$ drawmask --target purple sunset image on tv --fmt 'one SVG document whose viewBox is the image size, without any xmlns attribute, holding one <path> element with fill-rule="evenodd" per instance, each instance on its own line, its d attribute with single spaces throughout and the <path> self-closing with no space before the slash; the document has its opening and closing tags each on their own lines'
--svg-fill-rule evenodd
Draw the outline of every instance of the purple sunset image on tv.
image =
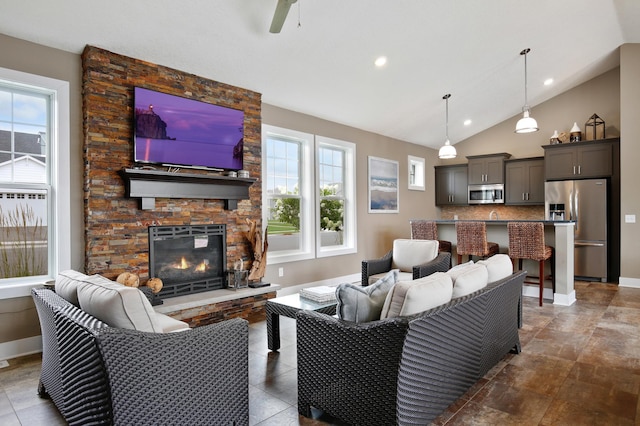
<svg viewBox="0 0 640 426">
<path fill-rule="evenodd" d="M 135 133 L 134 142 L 134 162 L 147 163 L 230 170 L 239 170 L 243 168 L 243 143 L 244 111 L 136 87 L 134 91 L 134 101 L 135 105 L 134 120 Z"/>
</svg>

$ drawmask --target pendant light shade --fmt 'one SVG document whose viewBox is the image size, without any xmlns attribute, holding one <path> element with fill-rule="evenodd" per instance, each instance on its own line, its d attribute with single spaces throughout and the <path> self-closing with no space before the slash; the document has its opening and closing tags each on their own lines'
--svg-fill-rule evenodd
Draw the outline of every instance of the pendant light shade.
<svg viewBox="0 0 640 426">
<path fill-rule="evenodd" d="M 450 143 L 448 132 L 448 99 L 452 96 L 449 94 L 447 94 L 442 97 L 446 102 L 446 140 L 444 145 L 440 148 L 439 153 L 439 159 L 451 159 L 457 157 L 457 152 L 454 146 L 453 147 Z"/>
<path fill-rule="evenodd" d="M 527 55 L 531 49 L 527 48 L 520 52 L 520 55 L 524 55 L 525 67 L 525 103 L 523 107 L 523 117 L 517 122 L 516 126 L 515 133 L 529 133 L 534 132 L 539 130 L 536 120 L 532 117 L 530 117 L 530 109 L 527 103 Z"/>
</svg>

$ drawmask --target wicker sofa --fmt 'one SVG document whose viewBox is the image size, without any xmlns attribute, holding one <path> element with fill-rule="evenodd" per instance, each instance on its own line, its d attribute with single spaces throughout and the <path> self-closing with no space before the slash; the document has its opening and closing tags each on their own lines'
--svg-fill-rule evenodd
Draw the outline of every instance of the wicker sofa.
<svg viewBox="0 0 640 426">
<path fill-rule="evenodd" d="M 455 299 L 444 305 L 414 315 L 360 323 L 345 321 L 318 312 L 302 311 L 297 315 L 298 384 L 298 408 L 301 415 L 310 417 L 312 406 L 353 425 L 427 425 L 462 395 L 510 351 L 520 352 L 519 331 L 522 287 L 526 271 L 520 271 L 488 285 L 484 288 L 468 295 Z"/>
<path fill-rule="evenodd" d="M 38 393 L 43 397 L 50 397 L 69 425 L 103 424 L 138 425 L 188 424 L 193 425 L 249 425 L 248 394 L 248 322 L 239 318 L 197 328 L 165 333 L 134 330 L 111 326 L 91 315 L 50 289 L 42 288 L 31 290 L 41 324 L 43 346 L 41 378 Z"/>
</svg>

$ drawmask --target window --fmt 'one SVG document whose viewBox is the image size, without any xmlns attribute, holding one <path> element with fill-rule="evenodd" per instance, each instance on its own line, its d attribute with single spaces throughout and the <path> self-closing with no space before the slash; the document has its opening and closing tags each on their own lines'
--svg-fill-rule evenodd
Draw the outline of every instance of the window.
<svg viewBox="0 0 640 426">
<path fill-rule="evenodd" d="M 355 204 L 350 200 L 355 200 L 355 144 L 319 136 L 316 139 L 318 163 L 316 167 L 318 179 L 317 190 L 318 195 L 317 222 L 318 226 L 316 238 L 317 244 L 317 257 L 351 253 L 355 252 L 355 236 L 356 232 L 355 219 Z"/>
<path fill-rule="evenodd" d="M 263 216 L 269 240 L 269 263 L 272 264 L 355 252 L 355 205 L 349 200 L 354 200 L 355 164 L 355 145 L 345 142 L 280 128 L 263 125 Z"/>
<path fill-rule="evenodd" d="M 266 224 L 269 241 L 269 263 L 275 263 L 312 258 L 312 225 L 313 221 L 312 208 L 312 173 L 308 165 L 313 159 L 313 135 L 264 125 L 263 130 L 263 219 Z"/>
<path fill-rule="evenodd" d="M 408 189 L 411 190 L 418 190 L 425 191 L 425 160 L 426 159 L 409 155 L 408 158 L 408 168 L 409 172 L 408 181 L 409 182 Z"/>
<path fill-rule="evenodd" d="M 3 291 L 0 297 L 17 297 L 26 293 L 19 290 L 15 293 L 6 293 L 6 289 L 14 290 L 26 284 L 40 283 L 55 276 L 59 270 L 70 267 L 69 250 L 70 241 L 69 236 L 70 227 L 68 215 L 55 215 L 56 211 L 69 211 L 69 88 L 68 82 L 61 81 L 0 68 L 0 192 L 5 200 L 0 207 L 0 282 Z M 60 167 L 63 160 L 67 167 Z"/>
</svg>

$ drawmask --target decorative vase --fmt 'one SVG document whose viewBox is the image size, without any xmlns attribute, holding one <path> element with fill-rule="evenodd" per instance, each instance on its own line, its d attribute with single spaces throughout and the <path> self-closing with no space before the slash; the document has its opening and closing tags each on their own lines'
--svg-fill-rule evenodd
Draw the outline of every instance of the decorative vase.
<svg viewBox="0 0 640 426">
<path fill-rule="evenodd" d="M 554 132 L 550 139 L 550 144 L 556 144 L 561 143 L 559 139 L 559 136 L 557 130 L 554 130 Z"/>
<path fill-rule="evenodd" d="M 582 132 L 575 121 L 574 124 L 570 131 L 570 142 L 577 142 L 581 141 L 582 136 Z"/>
</svg>

